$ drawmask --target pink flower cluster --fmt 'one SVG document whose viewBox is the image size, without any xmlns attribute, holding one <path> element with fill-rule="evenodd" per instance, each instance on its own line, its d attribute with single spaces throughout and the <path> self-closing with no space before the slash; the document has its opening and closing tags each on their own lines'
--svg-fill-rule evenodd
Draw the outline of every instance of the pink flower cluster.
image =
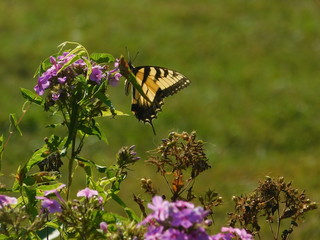
<svg viewBox="0 0 320 240">
<path fill-rule="evenodd" d="M 182 240 L 230 240 L 234 239 L 253 240 L 252 236 L 245 231 L 235 228 L 222 228 L 222 233 L 215 235 L 209 235 L 204 228 L 211 222 L 205 219 L 209 212 L 200 207 L 196 207 L 191 203 L 183 201 L 170 202 L 162 199 L 160 196 L 155 196 L 152 201 L 147 207 L 154 211 L 144 219 L 139 225 L 147 225 L 148 227 L 145 237 L 146 240 L 167 240 L 171 239 Z"/>
<path fill-rule="evenodd" d="M 81 58 L 73 62 L 72 62 L 75 58 L 77 56 L 68 52 L 64 52 L 64 53 L 56 58 L 52 56 L 50 58 L 50 62 L 52 66 L 42 73 L 38 80 L 37 84 L 34 88 L 35 92 L 39 95 L 43 95 L 46 89 L 51 88 L 53 93 L 51 95 L 53 100 L 58 100 L 60 96 L 62 87 L 68 83 L 70 85 L 72 81 L 76 78 L 81 75 L 86 75 L 88 67 L 86 61 Z M 107 79 L 109 84 L 113 86 L 117 85 L 121 76 L 119 72 L 118 66 L 118 62 L 116 60 L 115 64 L 115 68 L 109 71 L 106 70 L 105 66 L 98 65 L 94 62 L 91 62 L 92 66 L 91 73 L 89 77 L 89 80 L 94 83 L 99 84 L 105 79 Z M 65 66 L 66 64 L 70 64 L 66 67 Z"/>
</svg>

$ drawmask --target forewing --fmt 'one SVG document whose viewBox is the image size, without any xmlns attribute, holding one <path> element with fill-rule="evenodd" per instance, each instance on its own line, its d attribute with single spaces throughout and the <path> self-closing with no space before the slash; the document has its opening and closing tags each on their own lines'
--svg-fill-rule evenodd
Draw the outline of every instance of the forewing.
<svg viewBox="0 0 320 240">
<path fill-rule="evenodd" d="M 149 66 L 143 66 L 141 67 L 132 68 L 132 71 L 136 77 L 137 81 L 140 85 L 143 91 L 150 101 L 150 102 L 145 99 L 140 93 L 133 88 L 132 111 L 138 119 L 151 124 L 152 126 L 152 119 L 156 118 L 159 111 L 160 111 L 163 104 L 163 99 L 168 96 L 172 95 L 177 92 L 186 87 L 190 84 L 190 80 L 180 73 L 166 68 Z"/>
</svg>

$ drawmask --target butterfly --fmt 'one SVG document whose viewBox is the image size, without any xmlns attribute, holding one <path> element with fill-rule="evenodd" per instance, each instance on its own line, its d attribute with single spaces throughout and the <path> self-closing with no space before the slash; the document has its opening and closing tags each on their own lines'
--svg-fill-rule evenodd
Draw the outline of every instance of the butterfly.
<svg viewBox="0 0 320 240">
<path fill-rule="evenodd" d="M 134 67 L 131 63 L 126 61 L 122 56 L 119 61 L 119 65 L 120 73 L 126 78 L 125 85 L 126 95 L 128 95 L 132 86 L 132 101 L 131 110 L 135 116 L 139 121 L 141 120 L 145 123 L 149 123 L 152 127 L 154 134 L 156 134 L 152 121 L 153 119 L 157 118 L 157 113 L 160 111 L 163 104 L 163 99 L 176 93 L 190 84 L 190 80 L 179 72 L 162 67 L 152 66 L 142 66 Z"/>
</svg>

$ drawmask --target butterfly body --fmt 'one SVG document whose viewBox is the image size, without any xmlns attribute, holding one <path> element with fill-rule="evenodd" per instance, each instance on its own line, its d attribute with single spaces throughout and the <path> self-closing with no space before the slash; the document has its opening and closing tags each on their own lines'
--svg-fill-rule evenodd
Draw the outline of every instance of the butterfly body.
<svg viewBox="0 0 320 240">
<path fill-rule="evenodd" d="M 152 119 L 157 118 L 157 114 L 161 109 L 164 98 L 176 93 L 190 84 L 190 80 L 180 73 L 176 71 L 167 68 L 154 66 L 142 66 L 134 67 L 132 64 L 121 58 L 119 67 L 122 75 L 127 79 L 126 84 L 126 91 L 129 92 L 131 85 L 133 85 L 132 92 L 132 101 L 131 110 L 139 121 L 140 119 L 145 123 L 149 123 L 153 128 Z"/>
</svg>

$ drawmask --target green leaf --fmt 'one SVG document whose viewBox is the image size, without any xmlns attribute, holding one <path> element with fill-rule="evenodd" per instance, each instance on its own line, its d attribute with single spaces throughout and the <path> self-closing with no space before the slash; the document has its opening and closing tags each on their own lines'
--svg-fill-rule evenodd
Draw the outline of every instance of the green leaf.
<svg viewBox="0 0 320 240">
<path fill-rule="evenodd" d="M 97 85 L 93 86 L 93 97 L 97 97 L 96 94 L 100 93 L 105 94 L 105 92 L 106 86 L 105 88 L 106 83 L 105 81 L 103 82 L 99 85 Z"/>
<path fill-rule="evenodd" d="M 106 178 L 108 179 L 104 178 L 100 179 L 99 181 L 99 185 L 105 187 L 105 186 L 113 183 L 118 179 L 115 177 L 111 177 L 113 178 Z"/>
<path fill-rule="evenodd" d="M 26 169 L 25 167 L 21 167 L 21 165 L 20 165 L 17 170 L 17 172 L 15 176 L 15 180 L 13 184 L 12 189 L 13 192 L 18 191 L 19 191 L 20 187 L 20 186 L 25 178 L 26 173 Z"/>
<path fill-rule="evenodd" d="M 48 152 L 47 146 L 44 146 L 36 151 L 28 161 L 23 168 L 27 171 L 25 172 L 29 172 L 32 167 L 43 160 L 45 155 L 47 155 L 47 150 Z"/>
<path fill-rule="evenodd" d="M 38 172 L 31 175 L 27 177 L 31 181 L 38 184 L 49 184 L 56 181 L 57 180 L 61 177 L 59 173 L 54 171 L 46 172 L 48 171 L 41 171 L 43 172 Z M 47 189 L 52 185 L 41 185 L 45 187 L 45 190 L 50 190 L 52 189 Z M 38 189 L 40 188 L 39 186 Z"/>
<path fill-rule="evenodd" d="M 88 135 L 93 135 L 98 137 L 100 141 L 101 140 L 102 140 L 107 143 L 108 143 L 107 139 L 103 132 L 104 131 L 101 131 L 99 124 L 93 120 L 93 126 L 87 126 L 83 125 L 79 126 L 79 130 L 80 130 L 84 133 Z"/>
<path fill-rule="evenodd" d="M 37 191 L 47 191 L 51 190 L 56 189 L 60 186 L 62 185 L 62 184 L 58 182 L 58 184 L 56 181 L 55 183 L 47 185 L 42 185 L 37 187 Z"/>
<path fill-rule="evenodd" d="M 12 189 L 8 189 L 3 185 L 4 186 L 0 186 L 0 192 L 3 193 L 11 193 L 12 191 Z"/>
<path fill-rule="evenodd" d="M 10 237 L 3 234 L 0 234 L 0 240 L 12 240 L 12 236 Z"/>
<path fill-rule="evenodd" d="M 15 116 L 15 114 L 10 114 L 9 116 L 10 124 L 10 128 L 13 127 L 19 132 L 20 136 L 22 136 L 22 133 L 20 127 L 18 125 L 17 120 Z"/>
<path fill-rule="evenodd" d="M 24 88 L 20 88 L 21 93 L 23 97 L 27 99 L 29 101 L 34 103 L 38 105 L 43 105 L 44 103 L 44 102 L 43 98 L 38 95 L 35 93 L 29 90 Z"/>
<path fill-rule="evenodd" d="M 65 56 L 75 55 L 80 56 L 78 57 L 83 56 L 88 56 L 86 49 L 80 44 L 75 42 L 73 43 L 69 42 L 69 44 L 72 44 L 77 46 L 71 50 L 67 50 L 67 52 L 70 52 Z"/>
<path fill-rule="evenodd" d="M 125 208 L 124 209 L 127 215 L 131 221 L 139 222 L 141 221 L 139 217 L 137 216 L 133 210 L 127 207 Z"/>
<path fill-rule="evenodd" d="M 126 84 L 126 89 L 130 88 L 129 87 L 129 84 L 132 84 L 135 89 L 148 101 L 151 102 L 150 100 L 144 92 L 142 88 L 138 82 L 137 81 L 135 76 L 132 72 L 128 65 L 125 63 L 127 63 L 123 56 L 120 57 L 120 62 L 119 67 L 121 75 L 125 77 L 127 79 Z"/>
<path fill-rule="evenodd" d="M 101 116 L 97 116 L 100 117 L 108 117 L 116 115 L 119 116 L 128 116 L 130 115 L 117 110 L 114 110 L 112 113 L 110 109 L 108 109 L 100 112 L 102 113 Z"/>
<path fill-rule="evenodd" d="M 113 224 L 118 223 L 122 221 L 123 221 L 127 220 L 123 217 L 115 213 L 109 212 L 104 212 L 104 215 L 103 213 L 102 219 L 108 223 L 109 224 Z"/>
<path fill-rule="evenodd" d="M 56 229 L 60 229 L 61 226 L 58 224 L 52 221 L 46 221 L 45 225 L 52 228 Z"/>
<path fill-rule="evenodd" d="M 26 239 L 30 240 L 28 239 L 37 240 L 43 240 L 38 236 L 39 235 L 33 232 L 29 232 L 27 236 L 29 237 L 27 239 L 26 236 L 24 233 L 21 233 L 19 238 L 15 238 L 18 239 Z"/>
<path fill-rule="evenodd" d="M 24 185 L 23 187 L 23 191 L 24 191 L 29 201 L 29 203 L 33 204 L 34 203 L 36 202 L 35 198 L 36 194 L 36 190 L 35 190 L 34 186 L 28 187 Z"/>
<path fill-rule="evenodd" d="M 36 70 L 34 74 L 33 78 L 37 78 L 36 77 L 41 75 L 44 72 L 50 67 L 52 66 L 52 63 L 50 61 L 50 57 L 46 58 L 43 62 L 42 61 Z M 56 54 L 52 55 L 55 56 L 56 56 Z"/>
<path fill-rule="evenodd" d="M 127 215 L 130 219 L 131 220 L 133 220 L 137 222 L 140 221 L 139 217 L 135 214 L 133 210 L 127 207 L 125 203 L 122 201 L 118 195 L 111 193 L 110 194 L 111 198 L 119 204 L 125 211 Z"/>
<path fill-rule="evenodd" d="M 71 59 L 62 66 L 57 73 L 57 74 L 64 70 L 72 64 L 80 59 L 81 58 L 77 55 L 74 55 Z M 70 52 L 66 57 L 72 54 Z"/>
<path fill-rule="evenodd" d="M 82 163 L 85 167 L 89 167 L 91 168 L 93 167 L 97 169 L 100 173 L 104 173 L 106 171 L 107 167 L 95 164 L 92 160 L 86 159 L 82 157 L 78 156 L 76 156 L 76 159 Z"/>
<path fill-rule="evenodd" d="M 82 58 L 82 60 L 86 63 L 87 67 L 86 81 L 87 80 L 88 80 L 92 72 L 92 65 L 90 61 L 91 60 L 89 60 L 86 58 Z"/>
<path fill-rule="evenodd" d="M 52 135 L 46 142 L 46 144 L 41 148 L 35 151 L 31 157 L 22 168 L 20 166 L 17 172 L 17 176 L 13 188 L 14 191 L 19 189 L 19 186 L 23 183 L 30 185 L 41 179 L 49 181 L 54 181 L 57 177 L 53 175 L 43 176 L 45 175 L 41 173 L 28 176 L 26 175 L 31 169 L 34 166 L 45 159 L 49 154 L 55 151 L 58 151 L 58 147 L 62 144 L 64 139 L 62 139 L 58 136 Z"/>
<path fill-rule="evenodd" d="M 123 202 L 119 196 L 113 193 L 110 193 L 111 198 L 116 202 L 123 208 L 127 208 L 126 204 Z"/>
<path fill-rule="evenodd" d="M 116 115 L 114 106 L 113 105 L 111 101 L 106 95 L 107 94 L 105 94 L 101 92 L 97 92 L 99 93 L 95 94 L 95 98 L 96 97 L 101 101 L 108 106 L 110 111 L 113 116 L 115 116 Z"/>
<path fill-rule="evenodd" d="M 109 166 L 106 170 L 106 175 L 109 179 L 115 177 L 117 172 L 119 171 L 119 166 L 117 165 L 111 165 L 113 166 Z"/>
<path fill-rule="evenodd" d="M 72 104 L 71 109 L 70 122 L 68 128 L 69 130 L 67 140 L 65 141 L 64 148 L 68 149 L 70 145 L 73 140 L 73 138 L 77 132 L 77 121 L 79 121 L 78 118 L 79 105 L 75 103 L 76 104 Z M 75 98 L 78 99 L 80 92 L 77 92 Z"/>
<path fill-rule="evenodd" d="M 51 152 L 56 151 L 58 150 L 60 146 L 62 146 L 64 139 L 63 139 L 60 137 L 55 135 L 51 135 L 49 139 L 46 142 L 46 144 L 51 151 Z"/>
<path fill-rule="evenodd" d="M 114 62 L 115 60 L 115 59 L 111 54 L 103 53 L 93 53 L 90 55 L 90 59 L 91 59 L 99 64 L 108 63 Z"/>
<path fill-rule="evenodd" d="M 85 159 L 81 157 L 77 156 L 76 159 L 80 162 L 82 163 L 78 165 L 81 166 L 84 168 L 84 169 L 87 175 L 87 176 L 92 177 L 92 168 L 95 167 L 95 163 L 93 161 Z"/>
<path fill-rule="evenodd" d="M 98 122 L 94 121 L 95 123 L 93 127 L 94 133 L 100 134 L 99 135 L 99 139 L 103 141 L 107 144 L 108 144 L 108 141 L 103 131 L 101 130 L 99 125 Z"/>
<path fill-rule="evenodd" d="M 112 109 L 114 109 L 113 105 L 111 101 L 107 96 L 107 95 L 99 91 L 100 92 L 98 92 L 93 96 L 95 97 L 102 101 L 102 102 L 108 106 Z"/>
</svg>

